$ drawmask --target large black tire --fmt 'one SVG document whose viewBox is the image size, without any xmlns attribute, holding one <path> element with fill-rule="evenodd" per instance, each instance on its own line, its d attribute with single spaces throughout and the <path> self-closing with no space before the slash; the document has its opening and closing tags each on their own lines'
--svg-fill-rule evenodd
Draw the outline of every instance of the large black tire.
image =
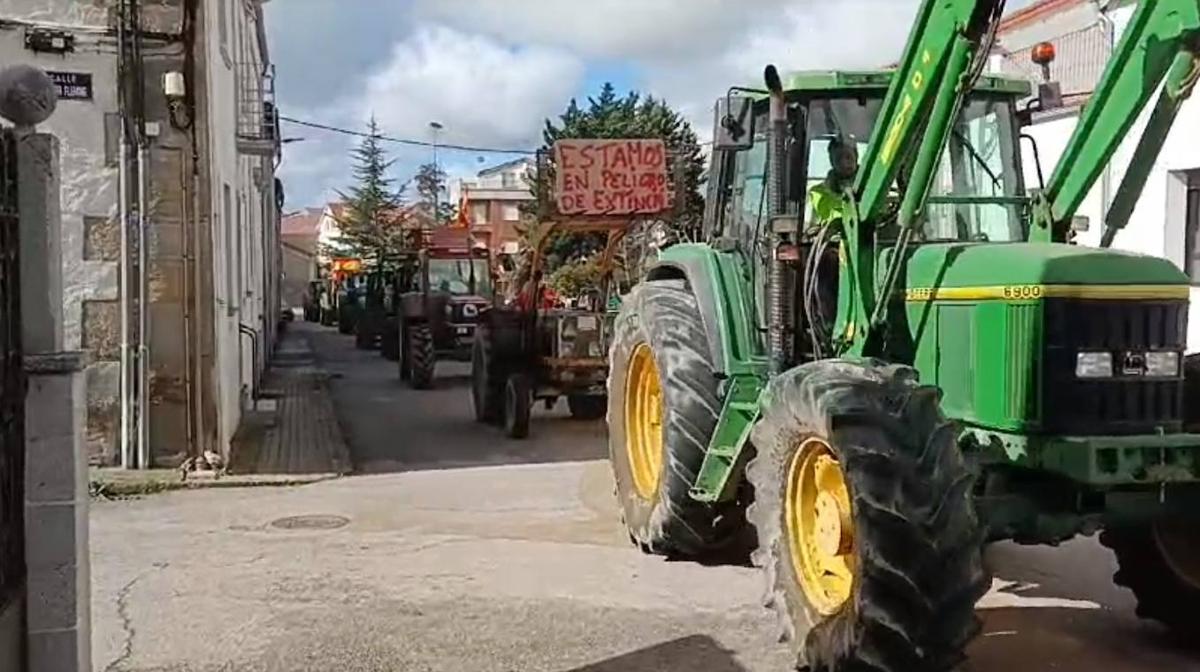
<svg viewBox="0 0 1200 672">
<path fill-rule="evenodd" d="M 765 394 L 761 418 L 751 433 L 756 452 L 746 472 L 756 495 L 747 515 L 757 531 L 759 546 L 752 559 L 766 571 L 768 603 L 781 617 L 781 640 L 789 641 L 799 667 L 826 671 L 939 672 L 955 669 L 964 658 L 964 649 L 980 628 L 973 606 L 990 585 L 982 560 L 983 532 L 975 514 L 971 491 L 974 480 L 957 445 L 955 427 L 941 415 L 937 388 L 916 385 L 915 372 L 908 367 L 834 360 L 803 365 L 772 380 Z M 801 447 L 826 446 L 840 466 L 847 487 L 852 540 L 843 552 L 853 583 L 847 599 L 839 605 L 826 604 L 824 615 L 798 579 L 785 519 L 788 480 Z M 806 540 L 811 542 L 818 533 L 815 524 Z"/>
<path fill-rule="evenodd" d="M 370 349 L 374 346 L 373 337 L 368 326 L 368 320 L 358 320 L 354 328 L 355 346 L 358 349 Z"/>
<path fill-rule="evenodd" d="M 408 325 L 400 318 L 397 323 L 397 340 L 398 357 L 397 361 L 399 377 L 403 382 L 411 379 L 411 367 L 409 362 L 410 348 L 408 334 Z"/>
<path fill-rule="evenodd" d="M 532 392 L 530 378 L 524 374 L 518 373 L 509 376 L 506 381 L 504 403 L 504 430 L 507 437 L 515 439 L 520 439 L 528 437 L 532 402 Z"/>
<path fill-rule="evenodd" d="M 596 420 L 605 417 L 608 405 L 607 397 L 592 395 L 569 395 L 567 399 L 568 407 L 572 418 L 580 420 Z"/>
<path fill-rule="evenodd" d="M 505 376 L 499 361 L 495 356 L 495 344 L 492 329 L 486 324 L 481 323 L 477 328 L 472 348 L 472 399 L 475 421 L 493 424 L 501 423 L 504 414 Z"/>
<path fill-rule="evenodd" d="M 710 357 L 710 350 L 696 300 L 680 281 L 656 281 L 639 284 L 625 299 L 616 320 L 611 348 L 607 411 L 610 458 L 624 523 L 633 542 L 646 552 L 676 556 L 699 556 L 722 550 L 742 539 L 740 532 L 745 528 L 744 501 L 710 504 L 694 500 L 690 494 L 715 428 L 722 404 Z M 658 373 L 663 396 L 662 440 L 663 463 L 653 495 L 647 498 L 638 492 L 631 466 L 625 423 L 626 390 L 630 363 L 636 349 L 644 344 L 650 348 Z"/>
<path fill-rule="evenodd" d="M 399 338 L 395 320 L 389 320 L 385 322 L 380 335 L 379 346 L 381 355 L 385 360 L 392 361 L 397 361 L 399 357 Z"/>
<path fill-rule="evenodd" d="M 407 365 L 409 369 L 411 386 L 415 389 L 428 389 L 432 387 L 436 364 L 436 353 L 434 347 L 432 332 L 426 323 L 414 323 L 407 326 L 406 335 L 408 341 L 407 358 Z"/>
<path fill-rule="evenodd" d="M 1153 525 L 1105 529 L 1100 536 L 1100 542 L 1114 551 L 1119 568 L 1114 575 L 1114 582 L 1132 591 L 1137 600 L 1136 612 L 1139 617 L 1156 620 L 1164 624 L 1175 633 L 1193 641 L 1200 635 L 1200 613 L 1196 610 L 1200 602 L 1200 529 L 1195 520 L 1183 521 L 1166 521 Z"/>
</svg>

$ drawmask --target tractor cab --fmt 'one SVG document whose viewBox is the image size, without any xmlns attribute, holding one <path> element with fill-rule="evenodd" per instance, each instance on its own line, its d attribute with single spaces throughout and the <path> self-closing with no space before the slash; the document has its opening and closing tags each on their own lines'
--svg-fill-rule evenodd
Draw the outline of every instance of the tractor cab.
<svg viewBox="0 0 1200 672">
<path fill-rule="evenodd" d="M 1028 82 L 983 76 L 961 109 L 942 155 L 927 204 L 918 241 L 1011 242 L 1027 239 L 1024 210 L 1028 203 L 1020 152 L 1019 102 L 1031 95 Z M 796 72 L 785 79 L 788 125 L 785 174 L 785 191 L 790 211 L 800 214 L 806 228 L 813 228 L 814 194 L 823 194 L 837 180 L 833 157 L 851 155 L 857 163 L 870 160 L 869 143 L 891 80 L 891 72 Z M 748 249 L 753 248 L 756 233 L 763 234 L 767 216 L 766 185 L 768 142 L 768 101 L 763 95 L 736 88 L 741 93 L 718 100 L 712 178 L 709 184 L 709 226 Z M 843 187 L 852 187 L 856 165 L 843 180 Z"/>
<path fill-rule="evenodd" d="M 1013 455 L 1065 434 L 1132 434 L 1182 431 L 1184 409 L 1181 367 L 1187 309 L 1187 281 L 1168 260 L 1081 246 L 1046 240 L 1035 222 L 1041 183 L 1028 190 L 1021 161 L 1022 100 L 1030 96 L 1028 83 L 982 76 L 954 119 L 897 274 L 894 299 L 882 310 L 887 324 L 878 349 L 887 359 L 915 366 L 923 381 L 940 386 L 945 395 L 943 407 L 982 442 L 1003 447 Z M 828 201 L 854 191 L 856 166 L 839 176 L 838 160 L 888 161 L 887 143 L 873 151 L 868 145 L 890 81 L 890 73 L 799 73 L 786 78 L 787 124 L 783 192 L 798 233 L 782 270 L 788 288 L 809 287 L 791 302 L 799 309 L 785 316 L 788 366 L 843 352 L 856 333 L 855 275 L 848 272 L 841 219 L 857 215 L 829 208 Z M 710 187 L 710 230 L 738 249 L 764 254 L 770 224 L 767 207 L 768 101 L 751 96 L 719 100 L 714 164 L 718 172 Z M 879 281 L 895 254 L 900 226 L 885 209 L 874 231 L 873 261 Z M 1077 355 L 1093 353 L 1108 364 L 1104 374 L 1077 371 Z M 757 274 L 755 305 L 765 323 L 769 287 L 766 272 Z M 1064 476 L 1094 480 L 1118 475 L 1078 470 L 1062 462 Z M 886 208 L 897 209 L 901 199 L 894 186 Z M 901 166 L 896 184 L 903 185 L 912 165 Z"/>
</svg>

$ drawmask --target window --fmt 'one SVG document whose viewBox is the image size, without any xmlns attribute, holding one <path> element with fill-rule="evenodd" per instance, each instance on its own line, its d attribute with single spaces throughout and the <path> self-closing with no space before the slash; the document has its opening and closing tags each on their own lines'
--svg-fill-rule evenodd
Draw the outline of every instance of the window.
<svg viewBox="0 0 1200 672">
<path fill-rule="evenodd" d="M 225 275 L 224 282 L 226 306 L 231 315 L 237 305 L 237 297 L 235 283 L 236 266 L 235 249 L 235 233 L 233 223 L 233 205 L 231 187 L 226 183 L 222 189 L 222 215 L 224 219 L 224 245 Z"/>
<path fill-rule="evenodd" d="M 219 43 L 223 54 L 228 61 L 229 24 L 228 26 L 229 15 L 229 6 L 230 0 L 218 0 L 217 4 Z"/>
<path fill-rule="evenodd" d="M 473 225 L 486 225 L 488 222 L 488 203 L 484 202 L 479 203 L 470 203 L 470 220 Z"/>
<path fill-rule="evenodd" d="M 1184 236 L 1184 271 L 1190 277 L 1192 285 L 1200 285 L 1200 171 L 1189 171 L 1186 195 L 1185 225 Z"/>
<path fill-rule="evenodd" d="M 925 235 L 929 240 L 941 239 L 1004 242 L 1024 240 L 1024 233 L 1020 207 L 1015 203 L 994 200 L 1015 197 L 1022 193 L 1016 156 L 1015 126 L 1010 103 L 1003 99 L 980 97 L 966 103 L 952 131 L 934 179 L 925 228 Z"/>
<path fill-rule="evenodd" d="M 440 292 L 447 292 L 453 295 L 487 295 L 490 291 L 490 277 L 487 259 L 470 260 L 465 258 L 457 259 L 440 258 L 428 260 L 428 279 L 431 291 Z"/>
<path fill-rule="evenodd" d="M 517 177 L 515 173 L 511 172 L 503 172 L 501 176 L 502 184 L 502 188 L 509 189 L 517 188 Z"/>
<path fill-rule="evenodd" d="M 247 293 L 244 281 L 246 273 L 245 236 L 245 221 L 244 217 L 245 199 L 243 193 L 238 194 L 236 229 L 237 234 L 236 241 L 236 265 L 235 269 L 237 290 L 237 298 L 240 304 L 241 298 Z"/>
<path fill-rule="evenodd" d="M 514 203 L 511 204 L 507 203 L 501 206 L 501 211 L 502 219 L 506 222 L 514 222 L 519 221 L 520 215 L 519 206 Z"/>
</svg>

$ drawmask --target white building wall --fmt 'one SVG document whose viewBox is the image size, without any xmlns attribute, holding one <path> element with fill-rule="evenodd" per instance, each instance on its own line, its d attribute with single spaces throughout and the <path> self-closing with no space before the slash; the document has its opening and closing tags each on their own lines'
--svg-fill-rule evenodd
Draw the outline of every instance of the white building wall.
<svg viewBox="0 0 1200 672">
<path fill-rule="evenodd" d="M 1114 240 L 1115 248 L 1166 258 L 1182 268 L 1184 253 L 1183 245 L 1184 221 L 1183 202 L 1186 185 L 1171 172 L 1200 168 L 1200 103 L 1194 97 L 1183 105 L 1166 141 L 1127 226 Z M 1098 245 L 1102 234 L 1105 209 L 1120 183 L 1154 104 L 1153 98 L 1118 149 L 1106 170 L 1108 179 L 1101 177 L 1078 212 L 1091 218 L 1091 229 L 1077 238 L 1081 244 Z M 1048 121 L 1040 121 L 1025 130 L 1037 140 L 1046 177 L 1049 178 L 1077 122 L 1076 113 Z M 1193 287 L 1189 319 L 1188 352 L 1200 352 L 1200 287 Z M 1134 7 L 1122 7 L 1108 14 L 1114 23 L 1118 41 L 1132 13 Z M 1026 145 L 1023 152 L 1027 185 L 1037 185 L 1032 156 Z M 1045 35 L 1038 39 L 1049 39 L 1054 35 Z"/>
<path fill-rule="evenodd" d="M 261 63 L 253 3 L 240 0 L 206 0 L 206 25 L 208 81 L 209 129 L 213 256 L 214 290 L 214 331 L 216 350 L 216 377 L 218 392 L 218 444 L 228 447 L 253 388 L 253 344 L 248 336 L 239 332 L 239 324 L 256 330 L 261 344 L 266 307 L 263 298 L 263 264 L 264 214 L 269 206 L 263 191 L 273 174 L 265 159 L 239 153 L 236 144 L 239 83 L 239 63 Z"/>
</svg>

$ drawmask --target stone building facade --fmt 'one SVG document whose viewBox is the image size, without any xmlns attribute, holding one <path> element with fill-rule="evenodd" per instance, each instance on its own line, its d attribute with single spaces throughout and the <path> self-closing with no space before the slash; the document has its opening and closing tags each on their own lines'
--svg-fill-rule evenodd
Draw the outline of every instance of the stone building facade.
<svg viewBox="0 0 1200 672">
<path fill-rule="evenodd" d="M 262 362 L 273 338 L 278 311 L 280 189 L 273 175 L 278 156 L 267 47 L 260 0 L 0 0 L 0 62 L 33 64 L 49 72 L 59 85 L 59 110 L 43 128 L 61 141 L 65 349 L 87 350 L 87 440 L 92 464 L 171 467 L 206 450 L 226 451 L 256 375 L 252 362 Z M 136 386 L 135 363 L 139 353 L 149 370 L 145 402 L 147 432 L 142 454 L 136 450 L 136 414 L 122 433 L 122 398 L 132 410 L 139 405 L 121 389 L 123 314 L 129 325 L 130 390 Z M 137 262 L 138 195 L 144 185 L 147 263 L 143 282 Z M 145 286 L 146 341 L 137 343 L 140 287 Z M 145 175 L 138 174 L 138 141 L 144 146 Z M 131 241 L 122 254 L 122 214 Z M 123 263 L 129 272 L 128 287 L 121 285 Z M 136 6 L 137 18 L 129 20 L 129 7 Z M 129 58 L 135 40 L 137 59 Z"/>
</svg>

